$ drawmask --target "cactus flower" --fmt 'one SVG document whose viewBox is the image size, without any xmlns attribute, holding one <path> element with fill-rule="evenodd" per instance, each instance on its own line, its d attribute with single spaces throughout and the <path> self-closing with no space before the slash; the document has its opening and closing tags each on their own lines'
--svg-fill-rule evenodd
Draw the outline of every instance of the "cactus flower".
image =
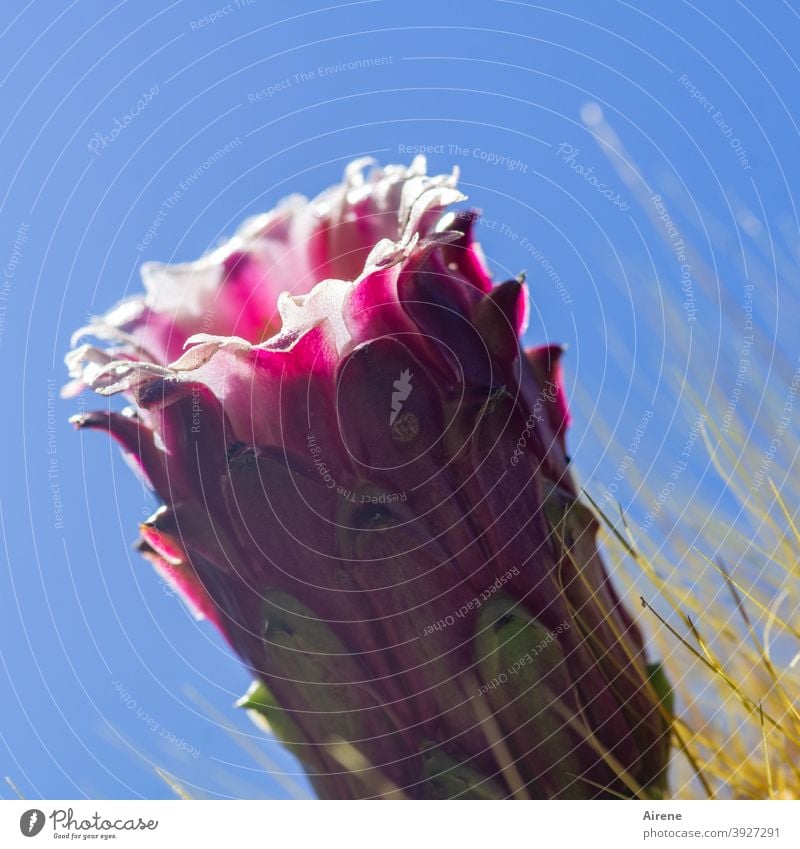
<svg viewBox="0 0 800 849">
<path fill-rule="evenodd" d="M 272 212 L 247 221 L 229 242 L 194 263 L 143 265 L 145 295 L 124 302 L 76 334 L 103 344 L 81 344 L 67 356 L 73 394 L 87 386 L 101 395 L 123 395 L 130 404 L 123 412 L 88 412 L 74 417 L 77 427 L 106 430 L 118 441 L 164 505 L 140 527 L 140 550 L 226 638 L 256 678 L 242 704 L 259 713 L 304 766 L 321 797 L 587 798 L 662 793 L 669 748 L 665 689 L 646 660 L 642 637 L 610 581 L 596 546 L 596 518 L 578 499 L 565 448 L 568 413 L 556 345 L 522 349 L 527 311 L 526 287 L 520 278 L 494 285 L 474 234 L 475 213 L 447 209 L 462 199 L 454 175 L 428 177 L 421 157 L 409 168 L 352 163 L 342 183 L 311 201 L 293 196 Z"/>
</svg>

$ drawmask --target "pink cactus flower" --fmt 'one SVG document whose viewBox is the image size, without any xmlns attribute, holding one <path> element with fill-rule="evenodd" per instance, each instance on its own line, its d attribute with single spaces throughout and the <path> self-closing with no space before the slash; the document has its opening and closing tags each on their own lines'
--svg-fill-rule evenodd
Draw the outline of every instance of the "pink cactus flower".
<svg viewBox="0 0 800 849">
<path fill-rule="evenodd" d="M 86 386 L 101 395 L 124 395 L 132 405 L 123 412 L 94 412 L 74 417 L 77 427 L 106 430 L 119 441 L 164 505 L 141 528 L 141 552 L 177 585 L 189 603 L 219 628 L 259 682 L 245 700 L 303 762 L 321 797 L 534 797 L 654 796 L 662 792 L 669 749 L 666 698 L 646 660 L 641 634 L 618 598 L 595 546 L 596 520 L 578 500 L 564 447 L 568 413 L 556 345 L 521 349 L 527 313 L 526 287 L 520 279 L 494 285 L 473 232 L 475 214 L 447 208 L 463 200 L 454 174 L 430 178 L 420 157 L 410 165 L 372 169 L 361 159 L 347 168 L 344 182 L 311 201 L 293 196 L 270 213 L 248 220 L 227 244 L 193 263 L 142 266 L 145 295 L 124 302 L 77 333 L 106 343 L 79 345 L 67 357 L 73 394 Z"/>
</svg>

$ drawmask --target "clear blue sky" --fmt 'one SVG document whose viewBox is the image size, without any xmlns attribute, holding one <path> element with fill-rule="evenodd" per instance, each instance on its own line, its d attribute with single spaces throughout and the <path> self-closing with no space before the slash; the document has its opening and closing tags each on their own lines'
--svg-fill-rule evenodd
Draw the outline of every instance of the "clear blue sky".
<svg viewBox="0 0 800 849">
<path fill-rule="evenodd" d="M 568 343 L 567 377 L 576 417 L 570 443 L 579 470 L 594 487 L 612 480 L 621 458 L 598 425 L 602 418 L 624 446 L 647 411 L 653 412 L 636 461 L 658 491 L 692 429 L 690 417 L 673 389 L 686 372 L 702 398 L 713 384 L 732 398 L 748 303 L 752 302 L 759 354 L 770 360 L 773 338 L 796 359 L 797 215 L 791 190 L 800 174 L 798 151 L 800 8 L 798 3 L 570 0 L 542 4 L 510 2 L 251 2 L 22 2 L 5 0 L 0 28 L 0 364 L 3 384 L 0 579 L 0 768 L 28 798 L 170 796 L 154 765 L 167 769 L 196 796 L 283 796 L 309 792 L 291 759 L 230 707 L 249 678 L 208 624 L 196 622 L 132 548 L 137 525 L 155 506 L 105 437 L 74 434 L 66 419 L 79 408 L 57 396 L 71 331 L 140 286 L 136 267 L 145 259 L 189 260 L 213 246 L 244 217 L 267 209 L 290 191 L 314 194 L 338 178 L 350 158 L 371 154 L 384 161 L 409 161 L 414 147 L 429 146 L 432 171 L 461 167 L 463 188 L 486 215 L 481 240 L 498 278 L 527 269 L 534 308 L 528 340 Z M 649 505 L 636 501 L 627 478 L 616 493 L 642 524 Z M 697 249 L 684 277 L 677 240 Z M 687 474 L 664 511 L 689 497 Z M 759 404 L 752 387 L 736 414 Z"/>
</svg>

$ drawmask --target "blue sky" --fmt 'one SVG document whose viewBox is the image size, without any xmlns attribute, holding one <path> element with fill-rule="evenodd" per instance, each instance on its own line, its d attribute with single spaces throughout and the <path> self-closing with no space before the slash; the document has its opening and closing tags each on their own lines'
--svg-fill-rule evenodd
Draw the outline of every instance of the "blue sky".
<svg viewBox="0 0 800 849">
<path fill-rule="evenodd" d="M 613 2 L 381 2 L 272 4 L 267 2 L 21 2 L 6 0 L 0 38 L 0 162 L 0 362 L 3 379 L 0 583 L 0 768 L 27 798 L 170 797 L 156 766 L 175 776 L 193 795 L 273 797 L 310 793 L 292 760 L 231 707 L 249 678 L 208 624 L 198 622 L 132 549 L 137 523 L 156 507 L 106 438 L 75 434 L 66 421 L 80 404 L 58 398 L 71 331 L 140 286 L 137 269 L 142 260 L 190 260 L 212 247 L 245 217 L 269 208 L 290 191 L 314 194 L 338 179 L 347 161 L 364 154 L 395 163 L 427 148 L 432 172 L 460 167 L 463 189 L 484 213 L 481 242 L 498 279 L 527 269 L 533 306 L 529 342 L 565 341 L 568 391 L 574 400 L 573 456 L 587 486 L 597 492 L 612 480 L 643 416 L 648 423 L 635 456 L 639 472 L 658 493 L 691 435 L 694 414 L 681 387 L 687 374 L 694 392 L 723 421 L 731 398 L 736 419 L 756 423 L 767 389 L 745 376 L 746 391 L 734 391 L 749 309 L 756 351 L 779 398 L 796 365 L 797 215 L 800 10 L 797 2 Z M 694 452 L 694 465 L 655 514 L 624 473 L 616 492 L 644 533 L 668 538 L 668 514 L 686 504 L 707 462 Z"/>
</svg>

